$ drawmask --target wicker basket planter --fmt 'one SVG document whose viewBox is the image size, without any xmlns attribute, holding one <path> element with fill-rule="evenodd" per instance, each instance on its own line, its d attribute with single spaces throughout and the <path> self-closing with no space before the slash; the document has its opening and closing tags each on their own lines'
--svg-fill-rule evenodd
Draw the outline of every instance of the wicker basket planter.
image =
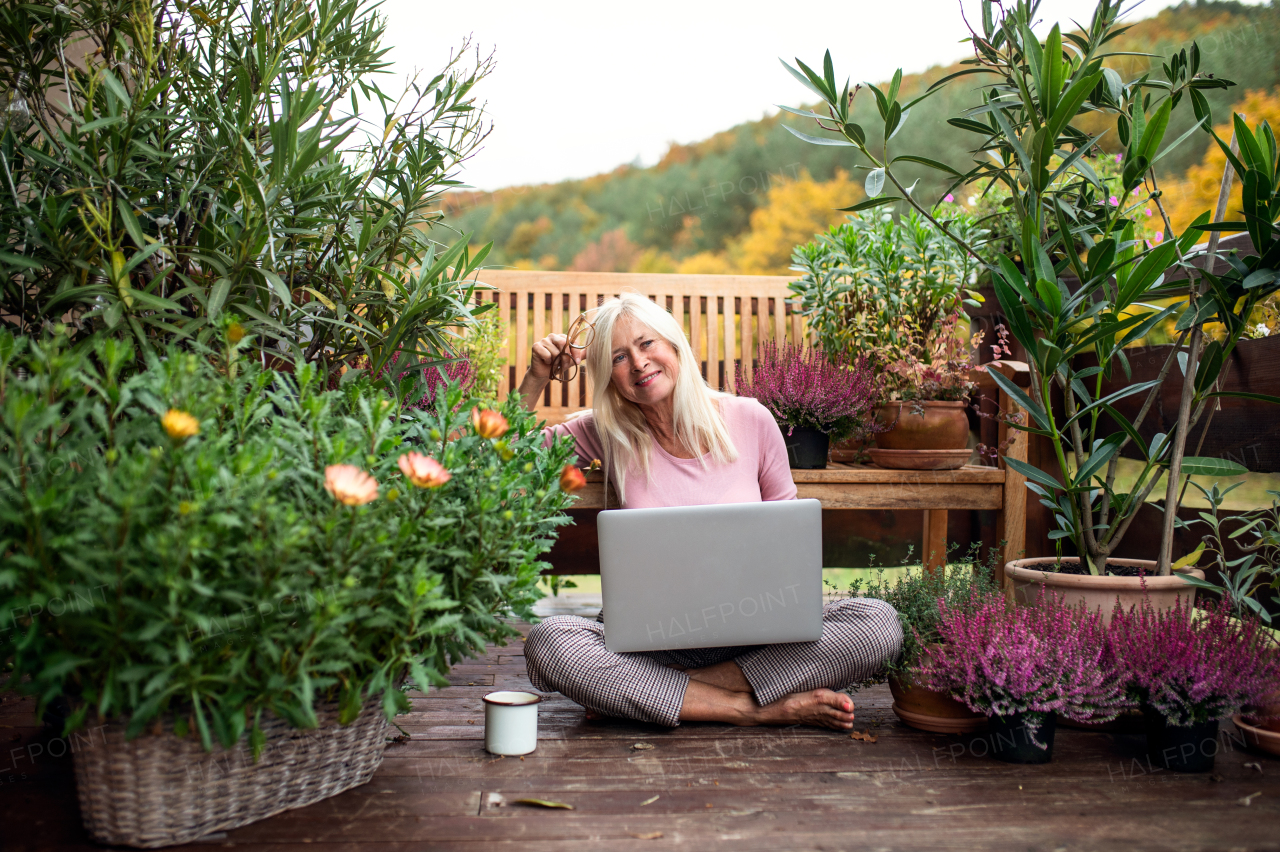
<svg viewBox="0 0 1280 852">
<path fill-rule="evenodd" d="M 339 726 L 337 704 L 318 707 L 319 728 L 301 731 L 273 716 L 262 721 L 265 745 L 256 765 L 246 736 L 232 748 L 206 752 L 195 735 L 180 739 L 169 732 L 124 740 L 124 724 L 111 724 L 105 731 L 105 743 L 75 753 L 75 772 L 82 817 L 87 831 L 98 843 L 150 848 L 186 843 L 213 832 L 239 827 L 289 809 L 304 806 L 368 782 L 382 762 L 389 725 L 378 700 L 367 702 L 356 721 L 346 726 Z"/>
</svg>

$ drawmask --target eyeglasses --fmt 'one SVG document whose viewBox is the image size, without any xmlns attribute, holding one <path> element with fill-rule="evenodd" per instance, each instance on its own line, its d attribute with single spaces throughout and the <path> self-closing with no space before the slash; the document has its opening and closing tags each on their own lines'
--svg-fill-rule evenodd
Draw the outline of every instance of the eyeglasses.
<svg viewBox="0 0 1280 852">
<path fill-rule="evenodd" d="M 571 350 L 585 350 L 594 339 L 594 324 L 587 319 L 587 314 L 584 310 L 574 321 L 569 328 L 564 345 L 553 361 L 551 367 L 551 378 L 564 382 L 570 382 L 578 375 L 578 364 Z"/>
</svg>

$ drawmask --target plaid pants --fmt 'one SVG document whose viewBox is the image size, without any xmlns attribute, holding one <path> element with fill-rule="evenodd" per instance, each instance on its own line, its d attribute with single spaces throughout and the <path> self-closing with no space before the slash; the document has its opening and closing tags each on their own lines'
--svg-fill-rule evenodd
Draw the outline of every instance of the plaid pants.
<svg viewBox="0 0 1280 852">
<path fill-rule="evenodd" d="M 871 598 L 846 598 L 824 604 L 822 637 L 816 641 L 667 651 L 611 653 L 605 646 L 603 609 L 595 621 L 572 615 L 550 616 L 532 628 L 525 643 L 526 668 L 533 686 L 542 691 L 558 691 L 579 704 L 604 714 L 676 727 L 690 677 L 669 664 L 695 669 L 732 659 L 740 666 L 758 704 L 767 705 L 789 694 L 819 688 L 841 689 L 874 675 L 901 650 L 902 632 L 896 611 L 889 604 Z"/>
</svg>

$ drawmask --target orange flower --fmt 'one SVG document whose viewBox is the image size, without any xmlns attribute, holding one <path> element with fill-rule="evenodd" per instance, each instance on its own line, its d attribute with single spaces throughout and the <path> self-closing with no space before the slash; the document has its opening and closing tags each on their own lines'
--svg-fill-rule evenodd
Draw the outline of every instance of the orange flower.
<svg viewBox="0 0 1280 852">
<path fill-rule="evenodd" d="M 189 413 L 175 409 L 169 409 L 161 419 L 162 426 L 168 435 L 175 440 L 183 440 L 195 436 L 199 431 L 199 421 Z"/>
<path fill-rule="evenodd" d="M 326 466 L 324 488 L 344 505 L 355 506 L 367 504 L 377 498 L 378 483 L 372 476 L 355 466 L 342 464 Z"/>
<path fill-rule="evenodd" d="M 490 409 L 482 409 L 478 408 L 473 408 L 471 419 L 477 434 L 484 438 L 490 439 L 500 437 L 506 433 L 510 427 L 507 420 L 497 411 Z"/>
<path fill-rule="evenodd" d="M 561 489 L 566 493 L 572 494 L 580 490 L 586 486 L 586 482 L 585 477 L 580 469 L 570 464 L 564 467 L 560 476 L 559 483 Z"/>
<path fill-rule="evenodd" d="M 451 473 L 436 460 L 417 452 L 410 452 L 399 457 L 398 466 L 406 478 L 415 486 L 425 488 L 436 488 L 442 486 L 451 479 Z"/>
</svg>

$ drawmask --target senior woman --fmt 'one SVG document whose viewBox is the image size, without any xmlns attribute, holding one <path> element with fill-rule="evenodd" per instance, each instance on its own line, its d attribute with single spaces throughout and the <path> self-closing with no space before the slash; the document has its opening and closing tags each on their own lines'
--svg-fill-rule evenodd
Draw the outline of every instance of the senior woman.
<svg viewBox="0 0 1280 852">
<path fill-rule="evenodd" d="M 584 361 L 595 399 L 594 409 L 545 431 L 548 442 L 563 434 L 575 439 L 579 459 L 601 459 L 624 509 L 794 499 L 796 495 L 781 434 L 770 413 L 755 400 L 712 391 L 701 377 L 697 360 L 678 322 L 648 298 L 630 293 L 605 302 L 595 312 L 591 341 L 583 348 L 570 346 L 566 336 L 553 334 L 534 344 L 531 364 L 519 387 L 526 406 L 533 408 L 553 374 Z M 836 691 L 874 674 L 899 652 L 903 635 L 894 609 L 879 600 L 851 598 L 824 605 L 822 638 L 813 642 L 615 654 L 605 649 L 603 609 L 595 621 L 576 616 L 552 616 L 532 628 L 525 645 L 527 673 L 536 689 L 560 692 L 586 708 L 590 719 L 609 714 L 674 727 L 682 721 L 719 721 L 738 725 L 805 724 L 848 730 L 855 720 L 852 698 Z"/>
</svg>

